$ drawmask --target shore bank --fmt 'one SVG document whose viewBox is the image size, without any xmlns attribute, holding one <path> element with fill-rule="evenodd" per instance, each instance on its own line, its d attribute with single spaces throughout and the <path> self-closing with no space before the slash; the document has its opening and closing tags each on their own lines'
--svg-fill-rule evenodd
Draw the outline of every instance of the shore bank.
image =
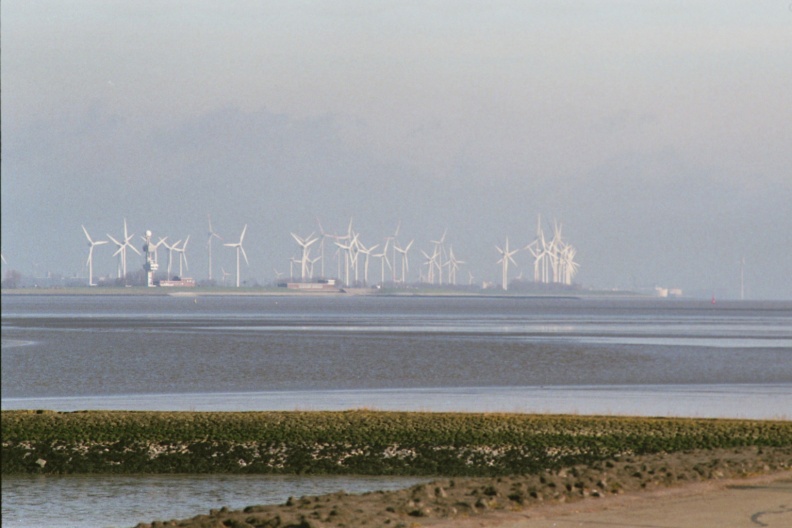
<svg viewBox="0 0 792 528">
<path fill-rule="evenodd" d="M 514 528 L 525 525 L 530 517 L 548 518 L 595 506 L 570 508 L 577 504 L 609 501 L 613 498 L 642 494 L 677 490 L 681 493 L 702 493 L 703 486 L 715 483 L 741 485 L 740 479 L 753 479 L 746 482 L 765 482 L 782 478 L 792 478 L 792 448 L 749 448 L 719 449 L 618 457 L 590 464 L 543 470 L 534 474 L 485 478 L 442 479 L 393 492 L 380 492 L 352 495 L 341 492 L 327 495 L 290 498 L 285 504 L 252 506 L 234 511 L 223 508 L 187 519 L 141 523 L 135 528 L 154 528 L 168 526 L 187 528 L 233 527 L 290 527 L 311 528 L 385 526 L 404 528 L 416 526 L 508 526 Z"/>
</svg>

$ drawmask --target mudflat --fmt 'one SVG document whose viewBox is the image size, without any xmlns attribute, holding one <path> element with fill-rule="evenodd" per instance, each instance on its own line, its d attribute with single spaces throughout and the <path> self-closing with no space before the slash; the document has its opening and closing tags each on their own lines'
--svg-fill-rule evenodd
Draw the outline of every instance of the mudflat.
<svg viewBox="0 0 792 528">
<path fill-rule="evenodd" d="M 695 527 L 789 526 L 792 513 L 792 447 L 769 448 L 744 447 L 620 457 L 605 461 L 525 475 L 483 478 L 442 479 L 403 490 L 352 495 L 341 492 L 328 495 L 291 498 L 283 505 L 252 506 L 235 511 L 222 508 L 190 519 L 141 523 L 138 527 L 176 526 L 193 528 L 229 526 L 267 528 L 296 527 L 348 527 L 390 526 L 404 528 L 413 526 L 530 528 L 571 526 Z"/>
</svg>

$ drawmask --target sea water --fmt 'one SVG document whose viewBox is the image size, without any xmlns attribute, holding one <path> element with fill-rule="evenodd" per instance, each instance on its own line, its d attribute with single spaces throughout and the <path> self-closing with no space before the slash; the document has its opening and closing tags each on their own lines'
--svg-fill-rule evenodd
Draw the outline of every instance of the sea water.
<svg viewBox="0 0 792 528">
<path fill-rule="evenodd" d="M 2 409 L 269 410 L 337 410 L 363 407 L 386 410 L 487 411 L 788 419 L 792 405 L 792 303 L 722 302 L 715 304 L 683 300 L 491 297 L 269 296 L 2 296 Z M 220 489 L 250 489 L 248 477 L 223 477 L 223 486 L 213 487 L 217 477 L 195 479 L 191 476 L 179 481 L 185 495 L 178 498 L 129 499 L 163 512 L 179 503 L 204 507 L 159 515 L 134 510 L 134 517 L 86 518 L 86 512 L 101 511 L 109 490 L 145 489 L 161 482 L 160 477 L 140 477 L 108 486 L 108 477 L 3 477 L 3 522 L 19 519 L 17 526 L 52 525 L 45 512 L 56 512 L 66 525 L 114 526 L 201 513 L 217 503 L 206 499 Z M 262 477 L 253 496 L 243 496 L 239 506 L 301 493 L 295 486 L 312 486 L 319 481 L 311 477 L 283 480 Z M 81 493 L 66 492 L 76 485 Z"/>
</svg>

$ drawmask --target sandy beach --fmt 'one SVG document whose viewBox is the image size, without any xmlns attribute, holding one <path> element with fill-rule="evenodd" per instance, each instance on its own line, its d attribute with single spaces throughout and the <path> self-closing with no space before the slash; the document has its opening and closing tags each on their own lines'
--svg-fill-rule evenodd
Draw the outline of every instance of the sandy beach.
<svg viewBox="0 0 792 528">
<path fill-rule="evenodd" d="M 291 498 L 283 505 L 251 506 L 237 512 L 223 508 L 189 519 L 140 523 L 137 528 L 175 526 L 192 528 L 229 526 L 246 527 L 338 527 L 389 526 L 405 528 L 412 526 L 532 528 L 556 526 L 650 526 L 654 527 L 749 526 L 787 526 L 791 515 L 792 471 L 792 447 L 723 449 L 619 458 L 586 466 L 578 466 L 531 475 L 485 478 L 441 479 L 404 490 L 353 495 L 341 492 L 322 496 Z"/>
</svg>

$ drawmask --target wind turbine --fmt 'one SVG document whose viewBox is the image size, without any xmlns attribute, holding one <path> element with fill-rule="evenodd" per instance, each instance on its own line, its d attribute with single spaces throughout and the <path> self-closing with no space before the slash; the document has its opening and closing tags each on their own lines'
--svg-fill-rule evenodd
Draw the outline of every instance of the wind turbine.
<svg viewBox="0 0 792 528">
<path fill-rule="evenodd" d="M 498 246 L 496 248 L 502 256 L 501 259 L 496 263 L 502 264 L 502 288 L 505 292 L 508 287 L 508 269 L 509 261 L 516 265 L 516 263 L 512 257 L 520 249 L 509 250 L 509 240 L 507 239 L 503 249 Z"/>
<path fill-rule="evenodd" d="M 118 246 L 118 248 L 113 256 L 119 255 L 120 260 L 119 273 L 119 278 L 123 277 L 126 281 L 127 270 L 126 255 L 126 249 L 129 248 L 139 255 L 142 255 L 134 246 L 129 243 L 131 239 L 134 235 L 128 235 L 127 224 L 126 219 L 124 219 L 124 242 L 121 243 L 110 235 L 107 236 Z"/>
<path fill-rule="evenodd" d="M 92 259 L 94 247 L 98 245 L 107 244 L 109 241 L 103 240 L 93 241 L 90 236 L 83 224 L 82 228 L 84 232 L 88 242 L 89 246 L 89 252 L 88 259 L 86 264 L 89 269 L 89 286 L 96 286 L 93 282 Z M 3 263 L 6 263 L 4 256 L 2 259 Z"/>
<path fill-rule="evenodd" d="M 389 268 L 394 269 L 390 262 L 387 255 L 388 251 L 388 247 L 391 242 L 392 238 L 388 237 L 386 240 L 385 245 L 381 253 L 372 254 L 371 256 L 376 258 L 380 258 L 381 262 L 381 284 L 384 285 L 385 281 L 385 265 L 387 264 Z"/>
<path fill-rule="evenodd" d="M 435 276 L 434 271 L 435 267 L 437 267 L 438 247 L 435 245 L 433 253 L 430 257 L 426 252 L 422 251 L 421 252 L 425 259 L 424 264 L 428 266 L 427 274 L 426 278 L 430 284 L 434 284 L 434 280 Z"/>
<path fill-rule="evenodd" d="M 459 269 L 459 264 L 465 264 L 465 261 L 458 260 L 455 256 L 453 252 L 453 247 L 449 245 L 449 257 L 447 261 L 447 264 L 449 268 L 448 278 L 450 283 L 455 286 L 456 284 L 456 273 Z"/>
<path fill-rule="evenodd" d="M 174 248 L 174 252 L 175 251 L 179 253 L 179 277 L 183 279 L 183 264 L 185 269 L 189 270 L 186 255 L 186 248 L 190 238 L 190 235 L 188 235 L 183 245 L 179 248 Z"/>
<path fill-rule="evenodd" d="M 164 239 L 160 242 L 168 249 L 168 259 L 167 276 L 167 280 L 171 280 L 172 276 L 171 274 L 172 266 L 172 257 L 174 251 L 179 252 L 178 245 L 182 242 L 180 240 L 170 245 Z"/>
<path fill-rule="evenodd" d="M 360 243 L 359 252 L 365 254 L 364 271 L 364 286 L 368 287 L 368 274 L 369 260 L 371 253 L 375 248 L 379 247 L 379 243 L 371 247 L 367 248 Z"/>
<path fill-rule="evenodd" d="M 340 237 L 337 235 L 333 235 L 325 231 L 318 217 L 316 219 L 319 228 L 320 234 L 320 253 L 321 265 L 320 263 L 321 271 L 321 277 L 326 279 L 325 270 L 325 239 L 331 239 L 338 240 Z M 338 273 L 340 277 L 340 262 L 338 268 Z M 351 229 L 351 223 L 350 226 Z"/>
<path fill-rule="evenodd" d="M 439 240 L 433 240 L 430 242 L 434 244 L 435 248 L 432 259 L 436 258 L 435 265 L 438 271 L 438 278 L 439 276 L 438 284 L 442 286 L 443 280 L 443 267 L 445 264 L 443 261 L 443 257 L 445 253 L 444 241 L 448 230 L 446 227 L 443 234 Z"/>
<path fill-rule="evenodd" d="M 386 237 L 386 245 L 383 251 L 387 251 L 388 243 L 392 244 L 392 251 L 393 265 L 389 264 L 391 268 L 392 272 L 392 280 L 395 284 L 397 278 L 396 275 L 396 269 L 395 265 L 396 261 L 397 245 L 397 239 L 400 228 L 400 220 L 392 236 Z"/>
<path fill-rule="evenodd" d="M 224 268 L 221 267 L 222 277 L 223 286 L 225 287 L 226 283 L 226 279 L 229 274 L 230 276 L 230 273 L 225 271 Z"/>
<path fill-rule="evenodd" d="M 335 243 L 338 248 L 344 252 L 345 272 L 345 280 L 344 282 L 345 286 L 349 286 L 349 252 L 351 249 L 351 245 L 343 244 L 337 240 Z M 339 274 L 340 276 L 340 269 Z"/>
<path fill-rule="evenodd" d="M 408 252 L 413 244 L 414 240 L 411 240 L 404 249 L 395 244 L 396 251 L 402 255 L 402 267 L 401 265 L 402 270 L 401 281 L 403 284 L 406 280 L 406 274 L 409 269 Z"/>
<path fill-rule="evenodd" d="M 225 243 L 224 246 L 236 248 L 236 265 L 237 269 L 236 278 L 236 287 L 239 288 L 240 286 L 240 251 L 243 256 L 247 264 L 249 264 L 246 254 L 242 245 L 247 226 L 246 223 L 241 233 L 240 238 L 238 243 Z"/>
<path fill-rule="evenodd" d="M 315 235 L 312 233 L 308 236 L 304 238 L 300 237 L 294 233 L 290 234 L 302 248 L 301 265 L 301 280 L 305 281 L 308 274 L 309 260 L 309 247 L 320 239 L 312 237 Z"/>
<path fill-rule="evenodd" d="M 208 215 L 208 220 L 209 230 L 207 243 L 209 260 L 209 281 L 212 282 L 212 242 L 213 238 L 217 238 L 218 240 L 222 240 L 222 237 L 215 232 L 212 226 L 211 221 L 211 217 L 212 216 Z"/>
</svg>

